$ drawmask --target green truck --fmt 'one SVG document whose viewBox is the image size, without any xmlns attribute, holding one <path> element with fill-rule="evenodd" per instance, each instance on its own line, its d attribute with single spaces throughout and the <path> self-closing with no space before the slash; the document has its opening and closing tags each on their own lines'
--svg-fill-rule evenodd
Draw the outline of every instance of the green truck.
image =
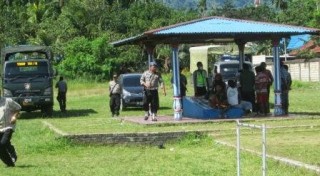
<svg viewBox="0 0 320 176">
<path fill-rule="evenodd" d="M 3 48 L 1 54 L 1 60 L 2 70 L 1 74 L 2 82 L 2 97 L 10 97 L 21 105 L 23 111 L 29 112 L 39 110 L 46 116 L 52 116 L 54 102 L 53 87 L 53 82 L 54 72 L 53 67 L 51 62 L 53 57 L 51 50 L 48 46 L 30 46 L 26 45 L 22 46 L 9 47 Z"/>
</svg>

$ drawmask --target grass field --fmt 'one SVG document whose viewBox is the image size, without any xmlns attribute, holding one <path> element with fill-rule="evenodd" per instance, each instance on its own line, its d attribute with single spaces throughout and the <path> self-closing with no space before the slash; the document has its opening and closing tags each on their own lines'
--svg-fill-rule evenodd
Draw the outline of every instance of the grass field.
<svg viewBox="0 0 320 176">
<path fill-rule="evenodd" d="M 107 92 L 107 83 L 96 83 L 69 81 L 69 87 L 67 107 L 67 114 L 63 114 L 58 111 L 58 103 L 54 106 L 55 112 L 53 118 L 42 118 L 39 112 L 26 113 L 22 114 L 12 141 L 16 147 L 19 156 L 16 168 L 6 168 L 4 165 L 0 166 L 0 175 L 47 175 L 151 175 L 218 175 L 236 175 L 236 153 L 235 149 L 218 144 L 215 141 L 223 141 L 235 145 L 235 122 L 177 125 L 143 126 L 125 122 L 121 122 L 110 117 Z M 320 167 L 320 149 L 320 113 L 318 109 L 320 83 L 310 83 L 294 82 L 293 89 L 290 93 L 290 110 L 294 118 L 285 120 L 275 118 L 271 120 L 259 119 L 247 122 L 259 125 L 263 123 L 267 125 L 267 136 L 268 154 L 280 156 L 300 161 Z M 200 136 L 190 135 L 178 141 L 165 144 L 165 149 L 160 149 L 155 146 L 126 146 L 77 145 L 59 137 L 43 125 L 43 121 L 47 121 L 62 131 L 73 134 L 86 133 L 114 133 L 150 131 L 169 131 L 213 129 L 212 135 Z M 283 176 L 318 175 L 315 172 L 283 164 L 270 159 L 266 162 L 268 166 L 268 175 Z M 261 175 L 261 157 L 247 152 L 242 152 L 242 175 Z M 257 130 L 242 129 L 241 145 L 246 148 L 259 151 L 261 147 L 260 140 L 261 134 Z M 160 115 L 172 115 L 172 90 L 167 83 L 168 95 L 160 98 L 161 106 Z M 134 109 L 121 112 L 121 116 L 138 116 L 144 113 L 139 109 Z M 192 95 L 192 88 L 189 88 L 188 95 Z"/>
</svg>

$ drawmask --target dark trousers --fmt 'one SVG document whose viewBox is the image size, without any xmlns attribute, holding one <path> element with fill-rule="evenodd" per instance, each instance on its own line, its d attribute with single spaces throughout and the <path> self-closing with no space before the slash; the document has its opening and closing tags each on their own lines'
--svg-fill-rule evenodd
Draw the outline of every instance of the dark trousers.
<svg viewBox="0 0 320 176">
<path fill-rule="evenodd" d="M 256 99 L 255 96 L 255 92 L 253 91 L 241 91 L 241 100 L 250 102 L 252 105 L 252 110 L 253 112 L 257 112 L 257 106 L 255 100 Z"/>
<path fill-rule="evenodd" d="M 157 113 L 157 111 L 159 107 L 159 99 L 158 90 L 145 90 L 144 93 L 145 95 L 143 101 L 143 107 L 144 111 L 149 111 L 149 103 L 151 106 L 151 113 Z"/>
<path fill-rule="evenodd" d="M 10 129 L 2 133 L 0 133 L 0 159 L 8 166 L 13 166 L 15 165 L 13 159 L 13 157 L 16 161 L 17 157 L 16 152 L 14 146 L 10 143 L 13 131 L 14 130 Z"/>
<path fill-rule="evenodd" d="M 288 91 L 283 91 L 281 94 L 281 98 L 282 108 L 284 112 L 284 114 L 288 114 L 289 102 L 289 98 Z"/>
<path fill-rule="evenodd" d="M 120 94 L 113 94 L 110 96 L 110 100 L 109 107 L 110 105 L 110 110 L 112 113 L 112 115 L 119 115 L 120 105 L 121 101 L 120 103 L 121 96 L 120 98 Z"/>
<path fill-rule="evenodd" d="M 196 98 L 198 96 L 205 96 L 207 93 L 206 87 L 196 87 L 195 94 Z"/>
<path fill-rule="evenodd" d="M 58 92 L 57 100 L 59 103 L 60 109 L 63 113 L 66 109 L 66 92 Z"/>
<path fill-rule="evenodd" d="M 270 86 L 268 86 L 267 91 L 268 95 L 267 100 L 267 113 L 270 113 L 270 104 L 269 100 L 270 94 Z"/>
</svg>

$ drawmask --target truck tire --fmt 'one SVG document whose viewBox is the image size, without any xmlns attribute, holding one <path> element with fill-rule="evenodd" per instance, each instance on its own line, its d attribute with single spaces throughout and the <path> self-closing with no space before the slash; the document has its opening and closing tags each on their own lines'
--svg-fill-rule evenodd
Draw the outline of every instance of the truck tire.
<svg viewBox="0 0 320 176">
<path fill-rule="evenodd" d="M 41 111 L 45 117 L 52 117 L 53 111 L 53 106 L 45 106 L 41 108 Z"/>
</svg>

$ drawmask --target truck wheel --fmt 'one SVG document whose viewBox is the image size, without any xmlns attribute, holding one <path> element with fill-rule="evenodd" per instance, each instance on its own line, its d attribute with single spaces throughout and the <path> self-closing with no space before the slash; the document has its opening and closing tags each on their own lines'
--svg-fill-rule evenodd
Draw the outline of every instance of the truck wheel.
<svg viewBox="0 0 320 176">
<path fill-rule="evenodd" d="M 46 107 L 42 107 L 41 111 L 45 117 L 52 117 L 53 111 L 53 106 L 44 106 Z"/>
</svg>

